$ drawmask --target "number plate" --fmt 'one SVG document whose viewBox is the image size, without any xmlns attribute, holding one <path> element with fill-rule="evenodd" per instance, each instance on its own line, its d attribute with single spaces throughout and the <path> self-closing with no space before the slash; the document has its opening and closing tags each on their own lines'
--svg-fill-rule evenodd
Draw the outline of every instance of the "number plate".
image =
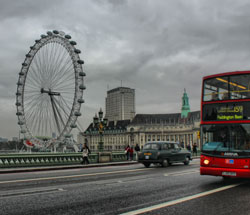
<svg viewBox="0 0 250 215">
<path fill-rule="evenodd" d="M 145 159 L 149 159 L 149 156 L 147 155 L 146 154 Z"/>
<path fill-rule="evenodd" d="M 144 153 L 144 155 L 152 155 L 152 153 Z"/>
<path fill-rule="evenodd" d="M 222 172 L 222 176 L 236 176 L 236 172 Z"/>
</svg>

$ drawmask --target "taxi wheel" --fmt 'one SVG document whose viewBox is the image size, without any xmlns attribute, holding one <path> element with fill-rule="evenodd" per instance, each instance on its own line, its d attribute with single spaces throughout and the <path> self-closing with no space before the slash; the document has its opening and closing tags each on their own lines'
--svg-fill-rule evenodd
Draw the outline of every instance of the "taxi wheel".
<svg viewBox="0 0 250 215">
<path fill-rule="evenodd" d="M 169 161 L 166 159 L 164 159 L 161 164 L 163 166 L 161 167 L 165 167 L 169 166 Z"/>
<path fill-rule="evenodd" d="M 143 163 L 146 168 L 148 168 L 150 165 L 150 163 Z"/>
<path fill-rule="evenodd" d="M 190 160 L 189 157 L 186 157 L 184 163 L 184 165 L 189 165 Z"/>
</svg>

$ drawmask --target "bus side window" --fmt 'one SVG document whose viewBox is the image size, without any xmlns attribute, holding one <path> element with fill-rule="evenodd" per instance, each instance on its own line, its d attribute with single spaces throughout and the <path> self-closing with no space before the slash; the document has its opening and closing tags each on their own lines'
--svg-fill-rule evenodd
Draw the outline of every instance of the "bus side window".
<svg viewBox="0 0 250 215">
<path fill-rule="evenodd" d="M 228 92 L 224 92 L 226 93 L 223 93 L 222 98 L 222 100 L 226 100 L 229 99 L 228 94 Z"/>
<path fill-rule="evenodd" d="M 218 93 L 214 92 L 212 92 L 212 101 L 215 101 L 219 99 L 218 97 Z"/>
</svg>

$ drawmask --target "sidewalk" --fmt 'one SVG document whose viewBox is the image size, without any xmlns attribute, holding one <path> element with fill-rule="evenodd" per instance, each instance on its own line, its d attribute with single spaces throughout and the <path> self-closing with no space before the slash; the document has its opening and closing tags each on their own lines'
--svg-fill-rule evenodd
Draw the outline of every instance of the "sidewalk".
<svg viewBox="0 0 250 215">
<path fill-rule="evenodd" d="M 69 169 L 86 168 L 97 167 L 112 166 L 125 165 L 129 165 L 138 164 L 138 162 L 136 161 L 120 161 L 122 162 L 117 162 L 99 163 L 94 163 L 86 165 L 79 164 L 75 165 L 68 165 L 54 166 L 50 166 L 32 167 L 28 167 L 4 168 L 0 168 L 0 174 L 13 173 L 29 172 L 40 171 L 47 171 L 58 170 Z M 198 159 L 201 157 L 199 156 L 195 156 L 191 158 L 194 160 L 194 159 Z"/>
</svg>

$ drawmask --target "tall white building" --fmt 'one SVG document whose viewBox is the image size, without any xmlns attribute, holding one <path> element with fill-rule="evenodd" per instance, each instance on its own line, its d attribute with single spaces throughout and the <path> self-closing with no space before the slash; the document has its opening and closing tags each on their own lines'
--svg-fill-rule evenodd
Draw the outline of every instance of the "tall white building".
<svg viewBox="0 0 250 215">
<path fill-rule="evenodd" d="M 135 114 L 135 90 L 130 88 L 124 87 L 119 87 L 114 89 L 107 91 L 106 104 L 106 113 L 105 117 L 110 121 L 127 120 L 131 120 L 134 118 Z"/>
</svg>

